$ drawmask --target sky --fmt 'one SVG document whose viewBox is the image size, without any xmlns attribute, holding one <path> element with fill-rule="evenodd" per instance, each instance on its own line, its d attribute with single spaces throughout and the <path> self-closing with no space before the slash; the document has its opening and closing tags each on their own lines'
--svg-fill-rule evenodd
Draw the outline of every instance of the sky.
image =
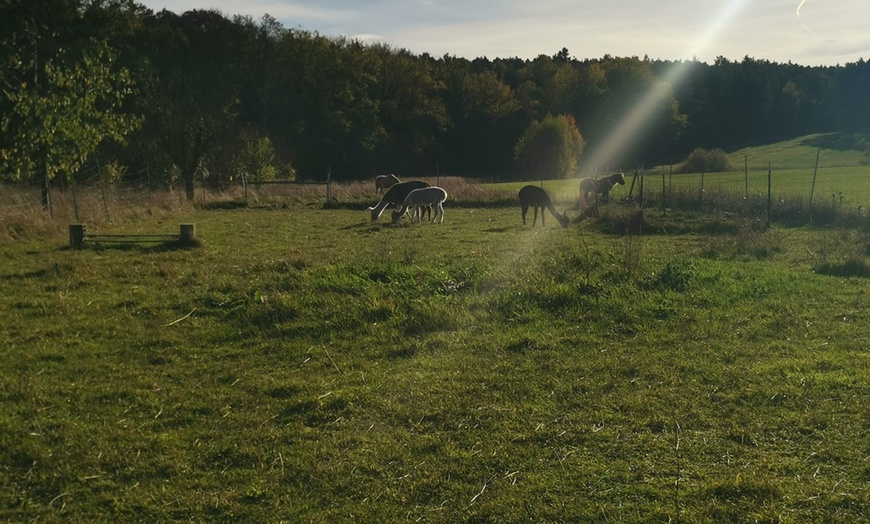
<svg viewBox="0 0 870 524">
<path fill-rule="evenodd" d="M 870 0 L 425 0 L 138 0 L 153 11 L 165 9 L 178 13 L 193 9 L 216 9 L 226 15 L 248 15 L 257 21 L 266 13 L 280 21 L 285 28 L 305 29 L 326 36 L 343 36 L 369 43 L 380 42 L 418 54 L 427 53 L 435 57 L 447 55 L 469 58 L 534 58 L 541 54 L 552 56 L 565 47 L 574 59 L 600 58 L 606 54 L 622 57 L 633 56 L 667 60 L 695 59 L 711 64 L 719 55 L 733 61 L 749 57 L 777 62 L 814 66 L 843 64 L 870 59 Z"/>
</svg>

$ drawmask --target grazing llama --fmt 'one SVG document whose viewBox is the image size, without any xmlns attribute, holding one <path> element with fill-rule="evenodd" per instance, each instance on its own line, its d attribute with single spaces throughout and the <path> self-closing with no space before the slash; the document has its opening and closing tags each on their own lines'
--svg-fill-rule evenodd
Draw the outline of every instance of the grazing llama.
<svg viewBox="0 0 870 524">
<path fill-rule="evenodd" d="M 416 220 L 422 222 L 423 216 L 427 208 L 430 210 L 430 223 L 434 223 L 436 219 L 440 216 L 439 224 L 443 222 L 444 215 L 443 204 L 447 198 L 447 192 L 442 188 L 433 186 L 418 189 L 411 191 L 404 200 L 400 209 L 393 212 L 392 216 L 393 222 L 397 221 L 405 214 L 409 212 L 411 207 L 415 208 L 414 212 L 408 217 L 412 223 Z M 434 215 L 431 211 L 434 207 Z"/>
<path fill-rule="evenodd" d="M 523 224 L 526 225 L 526 215 L 530 206 L 534 206 L 534 212 L 533 227 L 535 226 L 539 207 L 541 211 L 542 225 L 545 226 L 544 208 L 548 209 L 552 215 L 556 218 L 563 227 L 567 227 L 570 219 L 565 215 L 557 212 L 549 196 L 542 188 L 536 186 L 528 185 L 519 190 L 519 199 L 521 204 Z"/>
<path fill-rule="evenodd" d="M 597 199 L 600 194 L 606 202 L 609 198 L 609 193 L 615 184 L 625 185 L 625 181 L 623 173 L 616 173 L 602 178 L 587 178 L 581 181 L 580 186 L 580 191 L 583 196 L 584 201 L 588 198 L 590 193 L 594 193 Z"/>
<path fill-rule="evenodd" d="M 427 182 L 421 181 L 410 181 L 397 183 L 387 190 L 376 205 L 367 209 L 371 212 L 371 222 L 376 222 L 386 207 L 390 205 L 401 206 L 408 194 L 413 190 L 431 186 Z"/>
<path fill-rule="evenodd" d="M 391 174 L 385 175 L 378 175 L 375 180 L 376 191 L 379 195 L 383 191 L 387 190 L 394 185 L 399 183 L 401 181 L 395 175 Z"/>
</svg>

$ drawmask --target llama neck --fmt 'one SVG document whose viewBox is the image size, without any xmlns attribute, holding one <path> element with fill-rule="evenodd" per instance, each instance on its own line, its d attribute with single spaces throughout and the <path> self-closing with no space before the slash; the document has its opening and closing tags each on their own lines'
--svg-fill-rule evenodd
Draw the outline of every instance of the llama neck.
<svg viewBox="0 0 870 524">
<path fill-rule="evenodd" d="M 553 201 L 547 200 L 545 203 L 545 205 L 550 212 L 555 218 L 559 219 L 561 216 L 557 211 L 555 207 L 552 202 Z"/>
<path fill-rule="evenodd" d="M 384 210 L 390 203 L 390 202 L 385 195 L 379 202 L 375 207 L 371 208 L 372 212 L 372 220 L 376 220 L 380 217 Z"/>
</svg>

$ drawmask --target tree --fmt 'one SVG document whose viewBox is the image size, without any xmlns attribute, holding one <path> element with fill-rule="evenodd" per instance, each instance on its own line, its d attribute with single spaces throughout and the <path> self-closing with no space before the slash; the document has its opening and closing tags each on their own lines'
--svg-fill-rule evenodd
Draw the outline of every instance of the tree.
<svg viewBox="0 0 870 524">
<path fill-rule="evenodd" d="M 7 109 L 0 116 L 0 130 L 3 138 L 0 146 L 0 174 L 12 179 L 34 178 L 38 172 L 42 172 L 46 186 L 43 196 L 43 205 L 49 206 L 47 186 L 50 180 L 60 174 L 69 177 L 77 170 L 105 139 L 123 142 L 125 135 L 139 126 L 142 120 L 123 112 L 122 107 L 127 97 L 134 93 L 132 83 L 127 70 L 114 70 L 115 54 L 105 43 L 92 42 L 92 46 L 76 61 L 62 55 L 38 64 L 33 81 L 22 80 L 27 76 L 24 71 L 19 71 L 17 83 L 4 85 L 2 90 L 3 104 Z"/>
<path fill-rule="evenodd" d="M 155 50 L 153 61 L 156 86 L 149 91 L 147 132 L 157 137 L 164 151 L 179 170 L 187 199 L 194 199 L 195 178 L 206 156 L 224 142 L 231 139 L 238 124 L 240 69 L 245 63 L 238 50 L 244 48 L 239 42 L 245 35 L 241 25 L 236 25 L 217 12 L 194 10 L 179 16 L 165 10 L 150 22 L 150 37 Z"/>
<path fill-rule="evenodd" d="M 515 150 L 515 159 L 526 172 L 539 179 L 550 178 L 565 178 L 573 175 L 585 146 L 585 142 L 579 132 L 572 116 L 568 115 L 547 116 L 542 120 L 533 122 L 517 144 Z"/>
<path fill-rule="evenodd" d="M 445 86 L 443 97 L 450 125 L 437 139 L 438 158 L 441 166 L 455 173 L 470 173 L 490 176 L 512 171 L 513 146 L 527 124 L 518 117 L 520 106 L 509 86 L 502 82 L 490 68 L 480 72 L 470 71 L 470 63 L 466 59 L 444 56 L 439 63 L 440 80 Z"/>
<path fill-rule="evenodd" d="M 378 116 L 386 134 L 380 144 L 379 153 L 380 165 L 391 171 L 409 171 L 413 165 L 426 158 L 434 145 L 434 137 L 448 125 L 448 118 L 442 95 L 445 86 L 435 74 L 436 63 L 424 57 L 416 57 L 404 49 L 396 50 L 385 44 L 378 44 L 369 49 L 376 57 L 377 74 L 374 87 L 377 91 Z"/>
</svg>

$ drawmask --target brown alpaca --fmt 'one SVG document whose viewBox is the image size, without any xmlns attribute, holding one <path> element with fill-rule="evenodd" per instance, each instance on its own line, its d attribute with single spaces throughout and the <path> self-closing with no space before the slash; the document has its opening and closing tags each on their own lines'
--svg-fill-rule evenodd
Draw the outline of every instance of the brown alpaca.
<svg viewBox="0 0 870 524">
<path fill-rule="evenodd" d="M 528 185 L 521 188 L 518 195 L 521 204 L 523 224 L 526 225 L 526 215 L 530 206 L 534 207 L 533 227 L 535 226 L 539 207 L 541 210 L 542 226 L 545 225 L 544 208 L 548 209 L 552 215 L 556 218 L 563 227 L 568 227 L 569 220 L 567 216 L 557 212 L 549 196 L 543 189 L 536 186 Z"/>
</svg>

